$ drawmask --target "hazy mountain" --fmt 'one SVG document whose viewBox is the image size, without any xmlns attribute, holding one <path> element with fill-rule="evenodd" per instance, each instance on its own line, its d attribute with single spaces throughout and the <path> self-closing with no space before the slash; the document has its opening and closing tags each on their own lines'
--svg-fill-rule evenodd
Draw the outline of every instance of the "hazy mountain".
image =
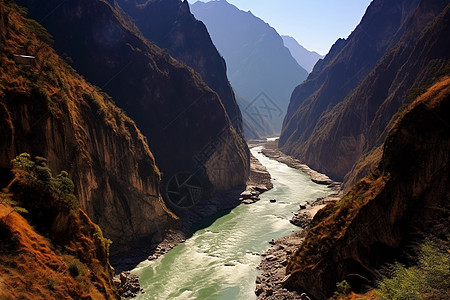
<svg viewBox="0 0 450 300">
<path fill-rule="evenodd" d="M 242 113 L 247 115 L 256 125 L 270 133 L 269 127 L 273 127 L 276 132 L 280 132 L 283 117 L 286 111 L 292 90 L 307 77 L 307 71 L 298 64 L 284 45 L 282 39 L 276 31 L 262 20 L 251 13 L 242 11 L 225 1 L 213 1 L 205 3 L 198 1 L 191 6 L 191 10 L 195 17 L 205 23 L 216 47 L 226 60 L 228 77 L 234 90 L 250 101 L 249 105 L 241 108 Z"/>
<path fill-rule="evenodd" d="M 309 72 L 312 72 L 314 66 L 318 60 L 324 57 L 316 52 L 308 50 L 298 43 L 296 39 L 290 36 L 282 35 L 282 37 L 284 44 L 290 51 L 291 55 L 295 58 L 299 65 Z"/>
</svg>

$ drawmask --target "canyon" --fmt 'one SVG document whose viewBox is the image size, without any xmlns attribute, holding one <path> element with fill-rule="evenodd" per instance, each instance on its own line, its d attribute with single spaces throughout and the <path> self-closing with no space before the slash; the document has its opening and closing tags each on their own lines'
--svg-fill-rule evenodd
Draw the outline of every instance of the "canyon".
<svg viewBox="0 0 450 300">
<path fill-rule="evenodd" d="M 246 135 L 249 139 L 258 138 L 260 133 L 264 133 L 261 137 L 275 136 L 280 133 L 284 115 L 288 106 L 290 96 L 294 88 L 307 77 L 308 72 L 299 65 L 285 46 L 281 37 L 274 28 L 249 12 L 244 12 L 226 1 L 215 1 L 205 2 L 198 1 L 190 6 L 194 16 L 205 23 L 213 41 L 220 53 L 226 59 L 228 77 L 234 90 L 241 96 L 239 104 L 246 122 Z M 254 126 L 260 130 L 253 131 Z"/>
<path fill-rule="evenodd" d="M 359 24 L 347 39 L 338 39 L 324 58 L 306 52 L 316 62 L 309 76 L 285 46 L 275 29 L 249 12 L 244 12 L 224 0 L 192 4 L 179 0 L 70 0 L 66 1 L 0 0 L 0 229 L 0 299 L 118 299 L 135 295 L 141 299 L 205 299 L 219 296 L 228 299 L 384 299 L 380 292 L 381 280 L 392 277 L 396 266 L 416 267 L 421 258 L 415 248 L 432 240 L 448 263 L 450 192 L 450 3 L 442 0 L 373 0 Z M 255 106 L 255 100 L 287 111 L 263 126 L 246 109 Z M 450 293 L 445 289 L 417 292 L 418 299 L 445 299 Z M 276 92 L 262 92 L 253 80 Z M 266 137 L 281 133 L 280 139 Z M 262 57 L 268 64 L 256 63 Z"/>
</svg>

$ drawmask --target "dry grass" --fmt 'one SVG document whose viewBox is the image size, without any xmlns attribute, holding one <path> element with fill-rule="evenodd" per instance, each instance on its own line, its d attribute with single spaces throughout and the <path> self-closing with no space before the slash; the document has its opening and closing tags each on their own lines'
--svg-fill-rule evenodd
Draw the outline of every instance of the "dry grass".
<svg viewBox="0 0 450 300">
<path fill-rule="evenodd" d="M 93 299 L 106 299 L 105 295 L 101 289 L 108 290 L 108 286 L 101 277 L 93 276 L 93 278 L 98 277 L 98 281 L 94 283 L 91 279 L 91 272 L 87 266 L 81 263 L 83 270 L 77 278 L 71 276 L 69 270 L 69 265 L 66 261 L 77 259 L 70 255 L 61 256 L 56 254 L 48 240 L 37 233 L 23 217 L 16 213 L 13 213 L 5 217 L 10 211 L 11 207 L 4 205 L 0 205 L 0 219 L 4 230 L 9 230 L 11 234 L 17 242 L 17 248 L 10 252 L 0 254 L 0 281 L 3 288 L 0 289 L 0 299 L 65 299 L 69 294 L 73 297 L 84 297 L 89 296 Z M 2 240 L 2 243 L 8 243 L 8 240 Z M 114 298 L 110 290 L 109 297 Z M 95 286 L 101 286 L 102 289 L 95 288 Z"/>
</svg>

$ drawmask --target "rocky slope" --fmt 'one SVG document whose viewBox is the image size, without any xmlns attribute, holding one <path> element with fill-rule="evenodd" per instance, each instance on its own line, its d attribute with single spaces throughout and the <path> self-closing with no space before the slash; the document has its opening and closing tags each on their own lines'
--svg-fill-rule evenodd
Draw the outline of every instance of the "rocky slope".
<svg viewBox="0 0 450 300">
<path fill-rule="evenodd" d="M 295 58 L 299 65 L 303 67 L 307 72 L 312 72 L 314 66 L 319 59 L 323 59 L 323 56 L 314 51 L 310 51 L 306 49 L 301 45 L 291 36 L 282 35 L 282 37 L 284 44 L 290 51 L 292 56 Z"/>
<path fill-rule="evenodd" d="M 338 203 L 328 205 L 316 215 L 305 240 L 292 256 L 286 268 L 288 277 L 285 285 L 297 290 L 306 291 L 318 300 L 329 297 L 335 288 L 335 283 L 346 279 L 355 291 L 359 292 L 376 277 L 378 269 L 386 263 L 398 258 L 405 247 L 429 234 L 437 236 L 444 240 L 448 239 L 450 164 L 450 78 L 447 74 L 412 103 L 395 123 L 387 136 L 379 166 L 367 177 L 358 182 Z M 448 23 L 449 7 L 438 17 L 436 24 L 443 22 Z M 366 284 L 361 284 L 363 278 Z"/>
<path fill-rule="evenodd" d="M 155 42 L 158 46 L 169 50 L 170 55 L 188 65 L 201 75 L 203 80 L 218 94 L 235 128 L 238 132 L 243 134 L 242 116 L 226 73 L 226 64 L 214 45 L 204 24 L 196 19 L 190 12 L 188 1 L 174 0 L 167 0 L 149 1 L 145 2 L 134 0 L 120 0 L 116 2 L 124 11 L 128 13 L 145 37 L 150 40 Z"/>
<path fill-rule="evenodd" d="M 112 252 L 127 250 L 131 242 L 145 237 L 156 242 L 161 240 L 165 230 L 176 226 L 177 222 L 166 209 L 160 194 L 160 173 L 145 138 L 137 128 L 134 122 L 115 106 L 110 98 L 99 89 L 89 84 L 61 59 L 45 41 L 50 42 L 50 35 L 36 22 L 25 18 L 19 14 L 13 4 L 5 5 L 2 0 L 1 27 L 1 36 L 7 39 L 2 39 L 0 57 L 0 134 L 2 141 L 0 148 L 0 175 L 2 185 L 7 183 L 9 179 L 10 160 L 20 153 L 24 152 L 49 158 L 49 167 L 56 172 L 64 169 L 69 171 L 75 184 L 75 193 L 78 197 L 82 208 L 104 231 L 106 236 L 113 240 Z M 14 54 L 34 55 L 36 59 L 29 61 L 14 61 Z"/>
<path fill-rule="evenodd" d="M 31 16 L 40 20 L 54 37 L 56 50 L 70 56 L 76 69 L 94 83 L 100 86 L 112 96 L 119 107 L 123 108 L 149 140 L 151 149 L 166 182 L 181 171 L 198 175 L 207 194 L 245 185 L 249 170 L 249 152 L 245 143 L 233 127 L 220 99 L 202 80 L 200 76 L 184 64 L 172 58 L 166 50 L 162 50 L 144 38 L 137 28 L 123 12 L 116 9 L 108 2 L 103 0 L 59 1 L 45 1 L 22 0 L 18 2 L 28 7 Z"/>
<path fill-rule="evenodd" d="M 234 90 L 250 101 L 250 105 L 246 107 L 241 107 L 242 113 L 250 118 L 263 129 L 273 127 L 278 134 L 281 129 L 282 119 L 286 111 L 291 93 L 295 87 L 307 77 L 307 71 L 300 67 L 283 43 L 282 39 L 276 31 L 266 23 L 249 12 L 242 11 L 225 1 L 212 1 L 205 3 L 198 1 L 191 6 L 192 13 L 205 23 L 213 41 L 219 51 L 224 57 L 227 63 L 229 78 Z M 260 94 L 264 92 L 267 96 Z"/>
<path fill-rule="evenodd" d="M 61 185 L 59 181 L 62 177 L 52 177 L 41 157 L 38 165 L 22 155 L 21 162 L 26 167 L 13 169 L 14 177 L 8 186 L 0 195 L 0 299 L 64 299 L 68 297 L 75 299 L 120 299 L 113 281 L 112 270 L 108 262 L 108 253 L 109 241 L 104 238 L 99 227 L 91 221 L 85 213 L 77 208 L 77 200 L 70 191 L 70 180 L 65 176 L 63 180 L 66 185 Z M 15 210 L 23 212 L 25 207 L 28 211 L 21 216 Z M 49 173 L 49 177 L 41 176 Z"/>
<path fill-rule="evenodd" d="M 426 77 L 417 77 L 408 71 L 401 72 L 410 68 L 406 63 L 411 63 L 420 56 L 410 57 L 416 45 L 418 50 L 424 47 L 417 41 L 411 41 L 411 36 L 419 36 L 428 23 L 436 16 L 438 9 L 425 10 L 414 20 L 414 13 L 419 1 L 410 1 L 400 0 L 394 1 L 376 0 L 370 4 L 361 22 L 347 40 L 339 39 L 324 59 L 318 62 L 306 81 L 296 88 L 292 96 L 288 111 L 285 118 L 279 144 L 283 151 L 294 156 L 314 168 L 329 175 L 335 180 L 342 181 L 362 154 L 368 154 L 383 142 L 387 125 L 400 106 L 406 101 L 405 92 L 416 84 L 422 84 Z M 422 57 L 421 63 L 426 63 L 441 58 L 441 54 Z M 376 134 L 368 133 L 374 122 L 378 122 Z M 401 77 L 411 76 L 412 81 L 404 82 Z M 382 109 L 384 102 L 390 108 Z M 376 82 L 368 76 L 379 78 Z M 435 64 L 433 70 L 440 68 Z M 414 78 L 419 79 L 416 83 Z"/>
</svg>

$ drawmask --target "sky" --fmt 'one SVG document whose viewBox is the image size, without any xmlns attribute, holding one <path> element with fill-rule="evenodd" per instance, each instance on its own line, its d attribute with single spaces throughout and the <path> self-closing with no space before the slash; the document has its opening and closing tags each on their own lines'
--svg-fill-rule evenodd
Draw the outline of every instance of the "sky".
<svg viewBox="0 0 450 300">
<path fill-rule="evenodd" d="M 226 0 L 242 10 L 246 11 L 250 10 L 254 15 L 262 19 L 276 29 L 280 35 L 289 35 L 293 37 L 303 46 L 308 50 L 315 51 L 322 55 L 326 55 L 331 47 L 338 38 L 347 38 L 359 23 L 367 7 L 372 0 Z M 192 4 L 197 0 L 187 0 Z M 202 2 L 209 2 L 206 0 L 202 0 Z"/>
</svg>

